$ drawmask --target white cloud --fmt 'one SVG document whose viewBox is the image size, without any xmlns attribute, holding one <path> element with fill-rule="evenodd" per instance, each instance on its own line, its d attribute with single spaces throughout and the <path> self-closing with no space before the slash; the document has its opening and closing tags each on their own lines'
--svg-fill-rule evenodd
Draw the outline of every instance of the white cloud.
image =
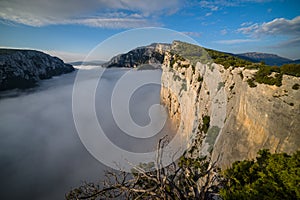
<svg viewBox="0 0 300 200">
<path fill-rule="evenodd" d="M 240 26 L 244 27 L 245 26 L 249 26 L 254 23 L 252 22 L 243 22 Z"/>
<path fill-rule="evenodd" d="M 42 26 L 54 24 L 80 24 L 89 26 L 93 26 L 109 28 L 131 28 L 152 25 L 151 18 L 161 15 L 163 13 L 174 13 L 178 8 L 180 3 L 179 0 L 162 1 L 156 0 L 90 0 L 86 1 L 78 0 L 54 0 L 50 1 L 46 0 L 25 0 L 27 1 L 19 0 L 0 0 L 0 20 L 3 23 L 9 23 L 11 22 L 23 24 L 31 26 Z M 114 25 L 108 25 L 109 21 Z"/>
<path fill-rule="evenodd" d="M 219 40 L 214 42 L 216 43 L 228 45 L 237 44 L 243 43 L 252 42 L 254 42 L 258 40 L 250 39 L 234 39 L 230 40 Z"/>
<path fill-rule="evenodd" d="M 209 12 L 208 14 L 207 12 L 205 16 L 209 16 L 212 15 L 212 12 Z"/>
<path fill-rule="evenodd" d="M 300 34 L 300 16 L 298 16 L 293 19 L 289 20 L 290 19 L 281 18 L 277 18 L 269 22 L 266 22 L 261 24 L 257 24 L 257 23 L 247 27 L 245 27 L 238 29 L 238 32 L 258 37 L 260 36 L 267 35 L 280 35 L 299 36 Z"/>
</svg>

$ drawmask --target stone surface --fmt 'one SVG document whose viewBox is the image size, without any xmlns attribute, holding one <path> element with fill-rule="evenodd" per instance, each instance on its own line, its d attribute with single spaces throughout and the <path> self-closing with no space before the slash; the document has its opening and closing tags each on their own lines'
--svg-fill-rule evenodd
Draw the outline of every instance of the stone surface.
<svg viewBox="0 0 300 200">
<path fill-rule="evenodd" d="M 300 149 L 300 91 L 292 89 L 293 84 L 300 83 L 300 78 L 283 75 L 283 82 L 281 87 L 259 84 L 254 88 L 250 88 L 246 82 L 241 80 L 236 71 L 240 69 L 235 69 L 231 78 L 235 84 L 234 88 L 230 92 L 227 88 L 227 92 L 231 97 L 228 101 L 226 123 L 218 140 L 215 144 L 213 154 L 213 160 L 219 156 L 219 164 L 223 167 L 227 167 L 236 160 L 251 159 L 255 158 L 256 154 L 259 149 L 270 149 L 271 152 L 284 152 L 291 153 Z"/>
<path fill-rule="evenodd" d="M 17 88 L 29 88 L 37 85 L 39 80 L 46 79 L 66 73 L 74 71 L 73 65 L 66 64 L 60 59 L 35 50 L 29 50 L 7 49 L 0 49 L 0 91 L 5 90 Z"/>
</svg>

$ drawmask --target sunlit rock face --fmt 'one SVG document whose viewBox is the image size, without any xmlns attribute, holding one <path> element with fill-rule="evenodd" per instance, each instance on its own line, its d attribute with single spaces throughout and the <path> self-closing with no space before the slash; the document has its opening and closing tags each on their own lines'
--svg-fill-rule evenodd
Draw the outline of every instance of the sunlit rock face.
<svg viewBox="0 0 300 200">
<path fill-rule="evenodd" d="M 271 152 L 285 152 L 290 153 L 300 149 L 300 90 L 291 89 L 295 83 L 300 83 L 300 78 L 286 75 L 283 76 L 282 86 L 278 87 L 264 84 L 259 84 L 253 88 L 249 87 L 247 80 L 253 76 L 255 70 L 249 70 L 241 68 L 231 68 L 225 69 L 222 65 L 198 63 L 192 66 L 190 63 L 184 63 L 185 61 L 178 60 L 174 62 L 174 56 L 166 51 L 163 65 L 161 97 L 161 101 L 168 109 L 170 117 L 179 129 L 184 139 L 189 139 L 191 154 L 194 156 L 200 156 L 207 155 L 212 156 L 212 160 L 216 160 L 219 166 L 225 168 L 235 161 L 255 158 L 259 149 L 270 149 Z M 210 116 L 210 129 L 205 133 L 201 130 L 204 116 Z M 219 74 L 218 77 L 214 74 Z"/>
<path fill-rule="evenodd" d="M 232 70 L 233 74 L 227 77 L 236 85 L 232 90 L 227 90 L 228 96 L 231 97 L 228 101 L 227 112 L 227 117 L 225 125 L 219 138 L 214 147 L 213 156 L 215 159 L 220 155 L 219 162 L 221 166 L 228 167 L 234 161 L 249 158 L 253 159 L 259 149 L 270 149 L 271 152 L 284 152 L 291 153 L 300 149 L 300 136 L 299 132 L 300 128 L 300 94 L 299 90 L 293 90 L 292 87 L 295 83 L 300 83 L 300 78 L 289 76 L 283 76 L 283 81 L 281 87 L 259 84 L 254 88 L 250 88 L 245 81 L 247 74 L 247 70 L 243 71 L 244 76 L 244 80 L 235 72 L 240 69 Z"/>
<path fill-rule="evenodd" d="M 46 79 L 66 73 L 74 71 L 73 65 L 66 64 L 60 59 L 35 50 L 28 50 L 6 49 L 0 49 L 0 90 L 5 90 L 17 88 L 29 88 L 35 86 L 39 80 Z"/>
</svg>

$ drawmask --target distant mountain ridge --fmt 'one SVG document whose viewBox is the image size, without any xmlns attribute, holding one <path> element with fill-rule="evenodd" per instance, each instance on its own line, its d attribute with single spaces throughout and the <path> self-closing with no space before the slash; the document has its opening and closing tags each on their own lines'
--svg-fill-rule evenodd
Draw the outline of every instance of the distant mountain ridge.
<svg viewBox="0 0 300 200">
<path fill-rule="evenodd" d="M 39 51 L 33 50 L 9 49 L 0 49 L 0 91 L 5 90 L 17 88 L 28 88 L 36 86 L 40 80 L 46 79 L 63 74 L 71 72 L 75 70 L 72 65 L 64 63 L 61 59 L 49 55 Z"/>
<path fill-rule="evenodd" d="M 274 66 L 272 65 L 280 66 L 284 64 L 291 63 L 292 63 L 296 62 L 290 59 L 279 56 L 275 54 L 264 53 L 256 52 L 246 52 L 248 53 L 234 54 L 234 55 L 240 58 L 251 61 L 252 62 L 265 62 L 265 64 Z M 299 63 L 299 60 L 298 61 Z"/>
<path fill-rule="evenodd" d="M 171 48 L 171 44 L 159 43 L 154 43 L 147 46 L 138 47 L 126 53 L 115 56 L 108 62 L 101 65 L 108 68 L 113 67 L 123 67 L 134 68 L 144 64 L 162 64 L 165 51 L 170 50 Z M 284 64 L 293 63 L 300 63 L 300 59 L 296 60 L 293 60 L 279 56 L 275 54 L 264 53 L 256 52 L 251 52 L 236 54 L 226 52 L 222 52 L 210 49 L 211 51 L 218 52 L 224 54 L 230 55 L 244 60 L 256 63 L 263 62 L 268 65 L 273 66 L 280 66 Z"/>
<path fill-rule="evenodd" d="M 90 61 L 79 61 L 71 62 L 67 63 L 70 64 L 74 66 L 82 65 L 86 66 L 84 65 L 101 65 L 106 62 L 108 61 L 96 60 L 92 60 Z"/>
</svg>

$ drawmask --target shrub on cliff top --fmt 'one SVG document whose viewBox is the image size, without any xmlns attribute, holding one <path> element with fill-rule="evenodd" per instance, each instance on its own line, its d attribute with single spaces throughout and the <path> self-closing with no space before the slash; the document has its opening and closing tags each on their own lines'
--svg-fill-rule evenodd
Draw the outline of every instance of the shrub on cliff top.
<svg viewBox="0 0 300 200">
<path fill-rule="evenodd" d="M 225 185 L 221 191 L 221 195 L 224 200 L 241 199 L 247 200 L 258 199 L 268 199 L 272 200 L 291 199 L 300 199 L 300 151 L 298 151 L 292 155 L 288 155 L 284 153 L 271 154 L 268 150 L 259 150 L 256 161 L 253 160 L 249 161 L 240 161 L 233 163 L 232 167 L 224 171 Z"/>
<path fill-rule="evenodd" d="M 256 73 L 254 77 L 256 82 L 261 83 L 267 84 L 270 85 L 274 85 L 278 86 L 278 87 L 282 85 L 282 76 L 281 69 L 278 67 L 273 66 L 273 67 L 268 66 L 264 65 L 261 65 L 261 66 L 257 72 Z M 272 76 L 272 73 L 274 73 L 276 74 Z"/>
<path fill-rule="evenodd" d="M 290 75 L 293 76 L 300 77 L 300 64 L 296 64 L 292 63 L 293 64 L 285 64 L 280 67 L 281 72 L 284 74 Z"/>
<path fill-rule="evenodd" d="M 292 88 L 292 89 L 297 90 L 300 88 L 300 85 L 297 83 L 293 85 Z"/>
</svg>

